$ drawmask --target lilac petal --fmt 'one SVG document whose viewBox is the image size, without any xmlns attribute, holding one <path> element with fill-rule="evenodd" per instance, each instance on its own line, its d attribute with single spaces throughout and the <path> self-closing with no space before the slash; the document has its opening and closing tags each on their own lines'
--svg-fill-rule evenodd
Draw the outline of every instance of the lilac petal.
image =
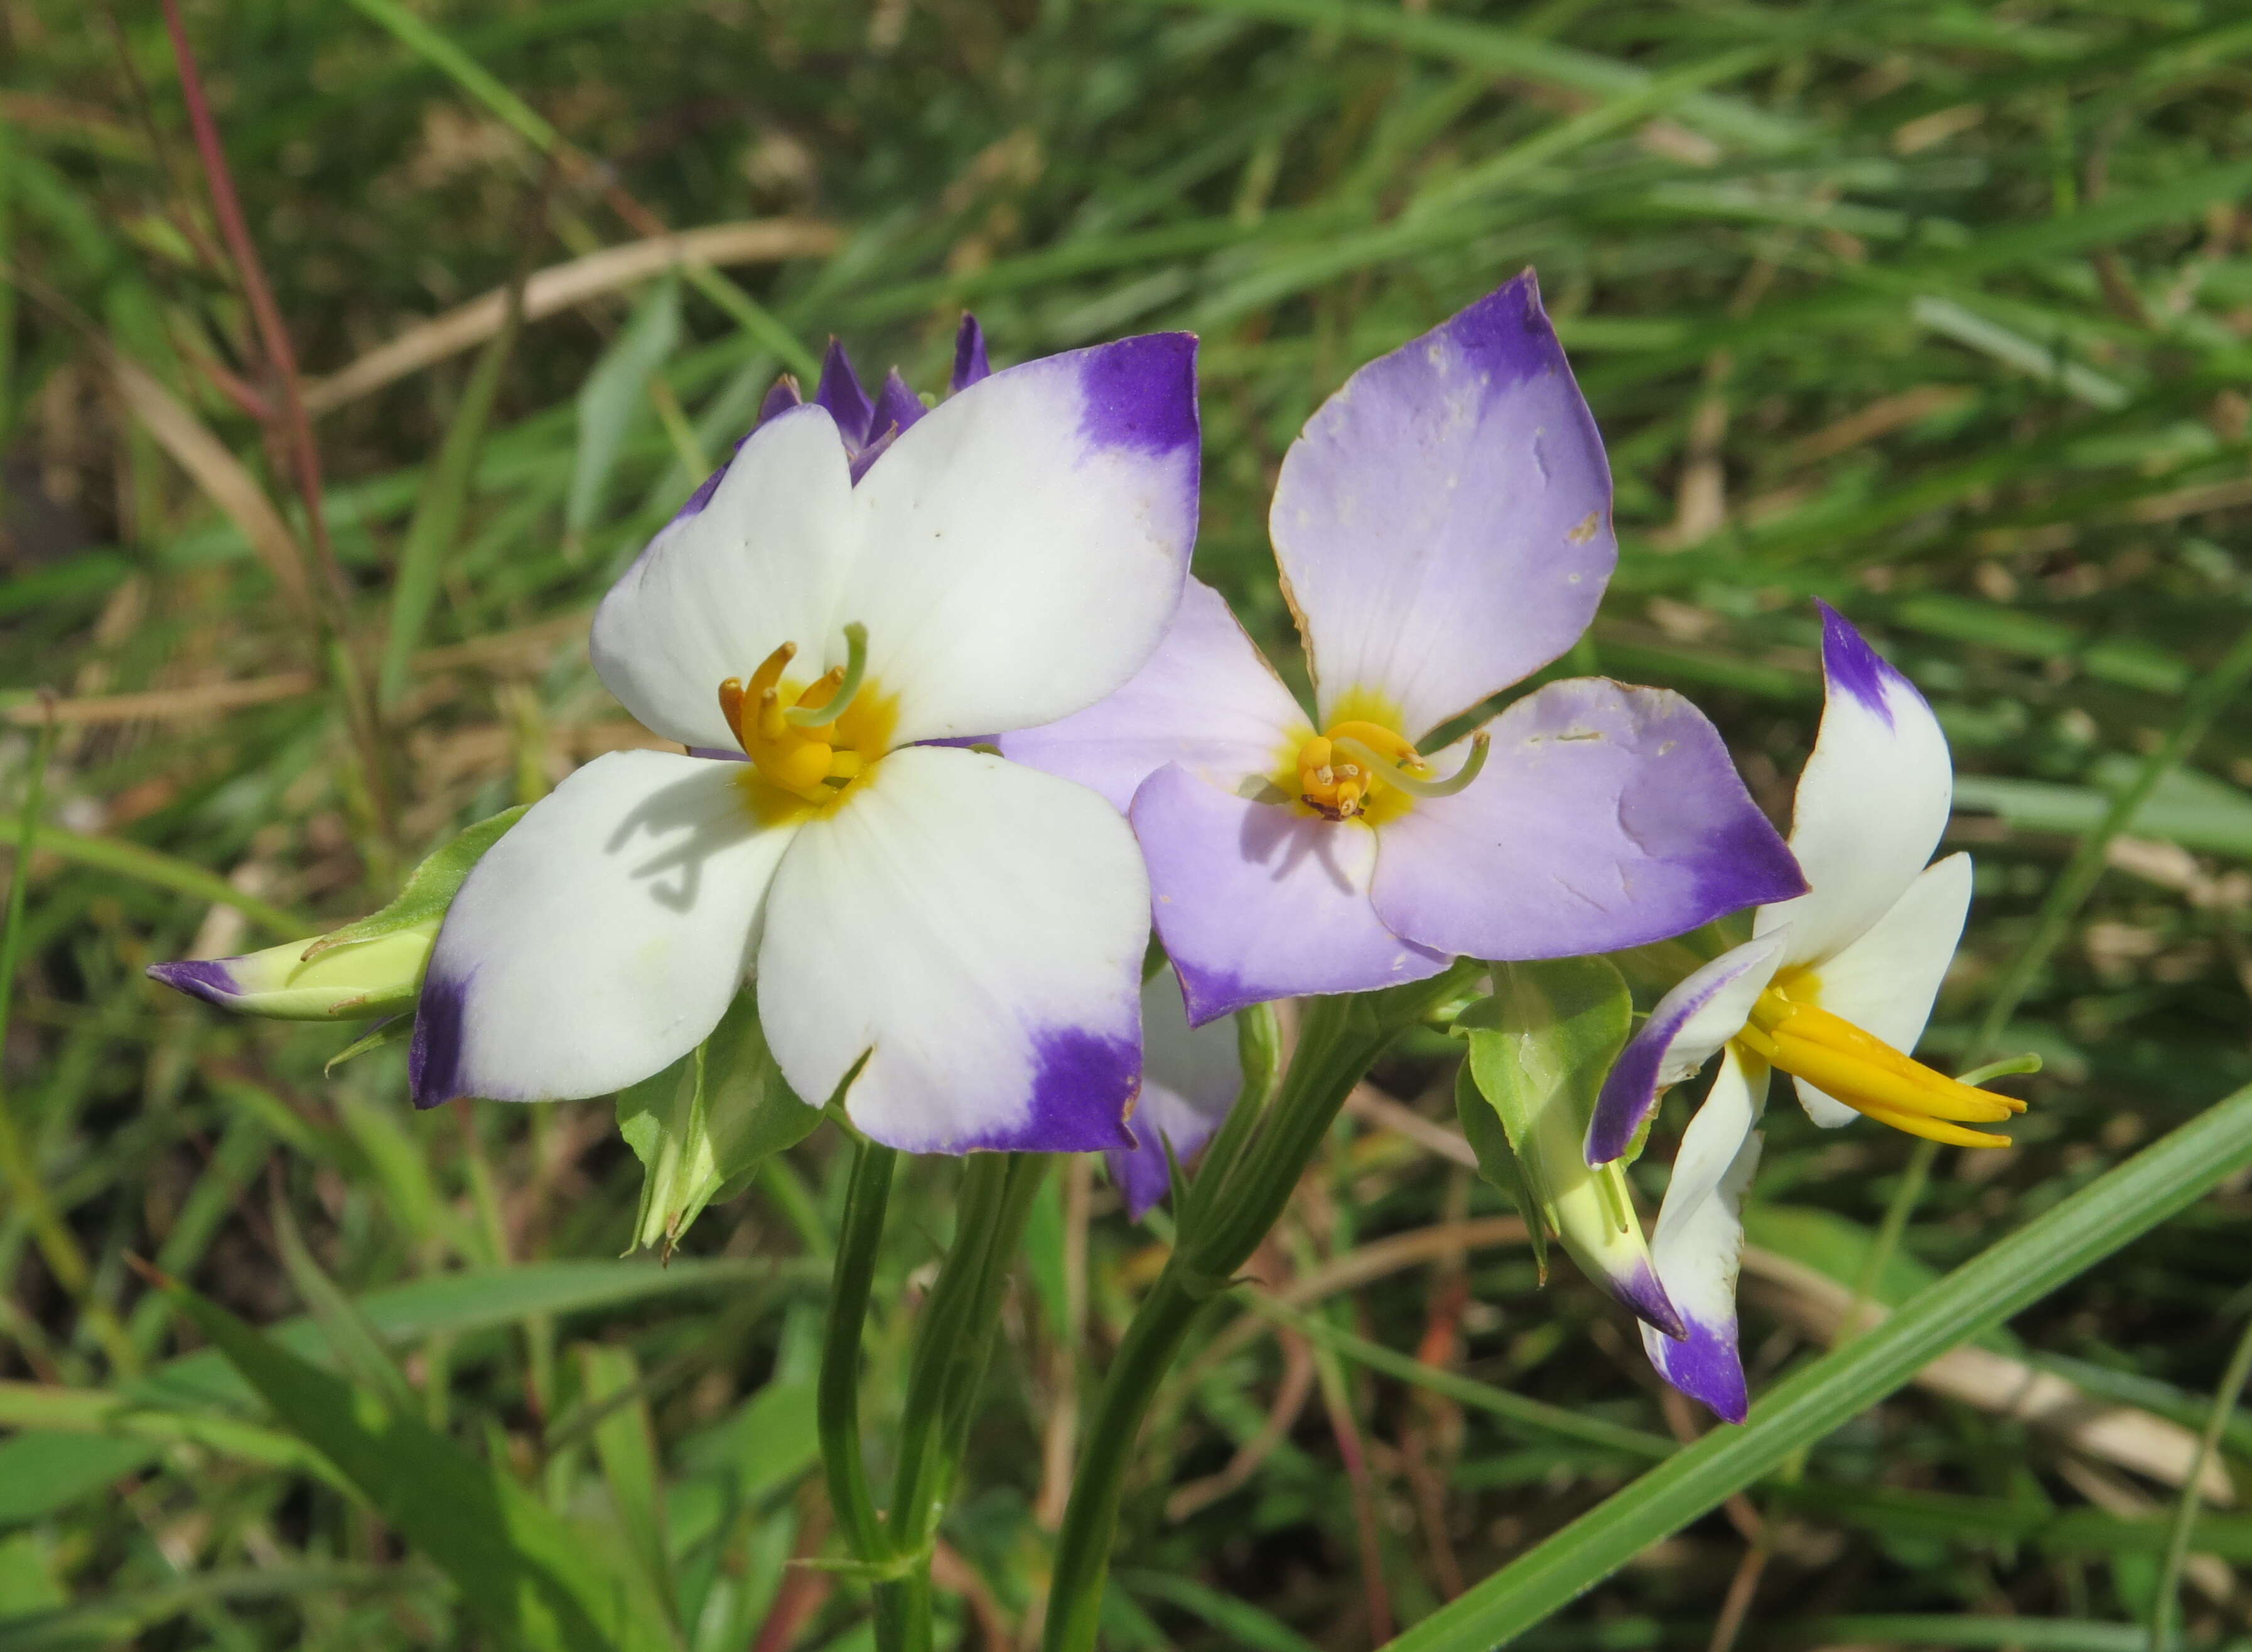
<svg viewBox="0 0 2252 1652">
<path fill-rule="evenodd" d="M 1683 1137 L 1651 1242 L 1655 1263 L 1667 1295 L 1686 1322 L 1688 1336 L 1677 1340 L 1644 1328 L 1644 1346 L 1662 1376 L 1683 1392 L 1705 1403 L 1727 1421 L 1741 1423 L 1748 1413 L 1748 1392 L 1738 1346 L 1735 1290 L 1743 1239 L 1739 1209 L 1760 1157 L 1761 1139 L 1754 1128 L 1769 1076 L 1764 1063 L 1743 1061 L 1732 1046 L 1724 1058 L 1708 1095 Z"/>
<path fill-rule="evenodd" d="M 1317 412 L 1284 459 L 1270 515 L 1270 535 L 1314 664 L 1324 725 L 1345 697 L 1361 691 L 1395 708 L 1402 732 L 1414 739 L 1567 651 L 1588 624 L 1616 561 L 1609 475 L 1601 440 L 1527 272 L 1424 336 L 1363 367 Z"/>
<path fill-rule="evenodd" d="M 830 412 L 848 449 L 856 450 L 867 442 L 874 409 L 841 342 L 832 337 L 828 346 L 814 400 Z"/>
<path fill-rule="evenodd" d="M 1191 578 L 1164 639 L 1140 672 L 1116 692 L 1070 718 L 1003 735 L 999 747 L 1008 758 L 1091 787 L 1124 812 L 1144 779 L 1169 762 L 1177 762 L 1231 792 L 1247 777 L 1274 772 L 1313 730 L 1217 591 Z"/>
<path fill-rule="evenodd" d="M 923 417 L 928 409 L 894 367 L 888 373 L 879 392 L 870 428 L 872 434 L 891 429 L 905 430 Z"/>
<path fill-rule="evenodd" d="M 803 399 L 799 383 L 795 375 L 785 373 L 778 378 L 763 399 L 758 411 L 756 423 L 761 423 L 803 403 Z"/>
<path fill-rule="evenodd" d="M 1234 1106 L 1241 1088 L 1241 1067 L 1234 1027 L 1226 1020 L 1194 1029 L 1189 1025 L 1178 982 L 1171 968 L 1159 970 L 1144 983 L 1142 993 L 1145 1066 L 1143 1089 L 1129 1122 L 1138 1142 L 1135 1148 L 1111 1149 L 1105 1156 L 1112 1181 L 1120 1187 L 1129 1218 L 1138 1220 L 1167 1195 L 1171 1183 L 1165 1143 L 1170 1142 L 1173 1158 L 1185 1167 L 1212 1137 Z"/>
<path fill-rule="evenodd" d="M 1804 897 L 1759 914 L 1760 931 L 1789 923 L 1793 937 L 1787 961 L 1819 967 L 1864 934 L 1900 900 L 1929 862 L 1951 810 L 1952 768 L 1946 739 L 1928 704 L 1904 676 L 1884 661 L 1841 615 L 1824 606 L 1825 705 L 1817 741 L 1797 788 L 1791 841 L 1811 886 Z"/>
<path fill-rule="evenodd" d="M 965 312 L 957 331 L 949 392 L 956 393 L 987 377 L 990 372 L 984 335 L 974 315 Z"/>
<path fill-rule="evenodd" d="M 1686 699 L 1671 691 L 1622 685 L 1603 678 L 1554 682 L 1509 706 L 1491 725 L 1491 750 L 1481 776 L 1458 795 L 1424 802 L 1384 826 L 1373 892 L 1376 911 L 1394 931 L 1433 948 L 1498 961 L 1569 957 L 1637 946 L 1681 934 L 1724 913 L 1797 893 L 1804 885 L 1788 849 L 1750 798 L 1716 730 Z M 1456 768 L 1467 753 L 1459 748 L 1434 760 L 1442 774 Z"/>
<path fill-rule="evenodd" d="M 1089 1151 L 1131 1145 L 1126 1115 L 1141 1080 L 1140 969 L 1148 935 L 1148 885 L 1129 830 L 1108 806 L 1087 790 L 985 753 L 919 746 L 890 753 L 842 808 L 806 823 L 775 877 L 756 966 L 760 1016 L 782 1071 L 802 1097 L 827 1099 L 852 1073 L 843 1103 L 856 1128 L 905 1151 L 954 1154 L 977 1150 Z"/>
<path fill-rule="evenodd" d="M 1780 966 L 1787 937 L 1778 933 L 1737 947 L 1692 973 L 1669 991 L 1624 1047 L 1606 1079 L 1591 1119 L 1585 1154 L 1589 1165 L 1605 1164 L 1624 1154 L 1666 1087 L 1690 1078 L 1746 1024 L 1752 1006 Z"/>
<path fill-rule="evenodd" d="M 1366 991 L 1427 978 L 1446 967 L 1448 956 L 1402 940 L 1381 923 L 1367 896 L 1377 848 L 1373 836 L 1361 823 L 1328 823 L 1290 805 L 1253 802 L 1219 788 L 1176 764 L 1152 774 L 1136 795 L 1130 816 L 1150 870 L 1157 930 L 1183 983 L 1191 1024 L 1198 1026 L 1248 1004 L 1297 995 Z"/>
</svg>

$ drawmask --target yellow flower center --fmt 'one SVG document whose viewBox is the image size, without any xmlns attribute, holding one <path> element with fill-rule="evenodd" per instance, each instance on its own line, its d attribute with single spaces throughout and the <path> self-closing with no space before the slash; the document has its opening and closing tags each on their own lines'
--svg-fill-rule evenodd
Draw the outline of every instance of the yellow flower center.
<svg viewBox="0 0 2252 1652">
<path fill-rule="evenodd" d="M 2011 1144 L 2005 1136 L 1963 1128 L 1963 1121 L 1997 1122 L 2024 1111 L 2025 1102 L 1959 1082 L 1939 1073 L 1843 1018 L 1809 1002 L 1817 983 L 1805 971 L 1792 971 L 1762 993 L 1737 1042 L 1776 1067 L 1805 1079 L 1825 1093 L 1873 1119 L 1906 1132 L 1942 1142 L 1969 1147 L 2004 1147 Z"/>
<path fill-rule="evenodd" d="M 1482 731 L 1475 736 L 1470 754 L 1455 775 L 1436 779 L 1414 743 L 1396 731 L 1398 718 L 1366 695 L 1348 695 L 1338 708 L 1341 715 L 1322 733 L 1309 732 L 1295 743 L 1270 778 L 1280 792 L 1332 823 L 1361 818 L 1376 826 L 1406 813 L 1418 798 L 1450 795 L 1469 785 L 1484 766 L 1489 737 Z"/>
<path fill-rule="evenodd" d="M 719 707 L 750 761 L 753 805 L 762 818 L 789 810 L 789 803 L 761 792 L 778 792 L 803 805 L 825 809 L 841 800 L 889 749 L 896 719 L 896 699 L 882 695 L 865 675 L 865 635 L 858 624 L 845 627 L 850 661 L 806 684 L 783 676 L 798 650 L 796 642 L 782 643 L 755 670 L 747 683 L 730 677 L 719 686 Z"/>
</svg>

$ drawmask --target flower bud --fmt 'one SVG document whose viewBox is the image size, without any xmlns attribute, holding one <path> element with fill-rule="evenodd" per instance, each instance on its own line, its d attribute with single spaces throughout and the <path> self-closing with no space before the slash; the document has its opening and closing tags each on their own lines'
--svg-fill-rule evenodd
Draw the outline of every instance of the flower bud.
<svg viewBox="0 0 2252 1652">
<path fill-rule="evenodd" d="M 371 939 L 321 947 L 322 936 L 299 940 L 251 954 L 221 960 L 191 960 L 149 965 L 147 975 L 161 982 L 232 1011 L 275 1019 L 309 1021 L 357 1020 L 395 1014 L 414 1008 L 441 920 L 434 917 Z"/>
<path fill-rule="evenodd" d="M 1463 1012 L 1455 1026 L 1470 1045 L 1464 1081 L 1457 1085 L 1457 1109 L 1484 1177 L 1511 1194 L 1524 1215 L 1539 1253 L 1550 1230 L 1584 1272 L 1647 1323 L 1669 1336 L 1680 1337 L 1686 1327 L 1660 1283 L 1625 1180 L 1623 1159 L 1590 1169 L 1583 1148 L 1597 1090 L 1627 1036 L 1631 1000 L 1619 971 L 1604 959 L 1590 958 L 1494 967 L 1494 996 Z"/>
</svg>

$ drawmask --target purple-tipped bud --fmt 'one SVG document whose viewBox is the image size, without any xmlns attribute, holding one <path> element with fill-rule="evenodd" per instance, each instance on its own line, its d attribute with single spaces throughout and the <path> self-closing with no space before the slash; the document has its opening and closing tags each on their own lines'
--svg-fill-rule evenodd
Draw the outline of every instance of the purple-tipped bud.
<svg viewBox="0 0 2252 1652">
<path fill-rule="evenodd" d="M 795 375 L 785 373 L 780 376 L 763 399 L 758 412 L 756 422 L 761 424 L 782 413 L 802 405 L 803 399 L 799 383 Z"/>
<path fill-rule="evenodd" d="M 868 441 L 875 408 L 860 383 L 850 357 L 840 341 L 832 337 L 828 347 L 814 400 L 831 413 L 849 450 L 857 450 Z"/>
<path fill-rule="evenodd" d="M 870 433 L 879 441 L 885 432 L 893 430 L 905 431 L 922 417 L 928 409 L 894 367 L 888 372 L 878 395 Z"/>
<path fill-rule="evenodd" d="M 957 332 L 950 388 L 951 392 L 957 393 L 989 376 L 990 372 L 984 335 L 974 315 L 965 312 Z"/>
<path fill-rule="evenodd" d="M 159 982 L 234 1012 L 275 1019 L 330 1021 L 365 1019 L 398 1013 L 414 1005 L 438 925 L 434 917 L 382 936 L 318 952 L 309 961 L 304 954 L 317 938 L 302 939 L 257 953 L 221 960 L 190 960 L 149 965 L 146 974 Z"/>
</svg>

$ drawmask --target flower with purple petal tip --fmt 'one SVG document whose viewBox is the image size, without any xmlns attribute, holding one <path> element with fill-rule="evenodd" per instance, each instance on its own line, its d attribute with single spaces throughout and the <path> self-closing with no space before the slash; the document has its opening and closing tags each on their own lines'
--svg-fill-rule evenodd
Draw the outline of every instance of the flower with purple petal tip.
<svg viewBox="0 0 2252 1652">
<path fill-rule="evenodd" d="M 1234 1026 L 1223 1022 L 1193 1029 L 1188 1024 L 1178 986 L 1169 967 L 1154 973 L 1143 985 L 1142 998 L 1144 1054 L 1143 1085 L 1131 1120 L 1137 1146 L 1109 1149 L 1105 1159 L 1112 1182 L 1120 1189 L 1129 1218 L 1137 1221 L 1169 1195 L 1171 1178 L 1166 1144 L 1174 1160 L 1185 1168 L 1220 1128 L 1236 1102 L 1242 1087 L 1242 1062 Z"/>
<path fill-rule="evenodd" d="M 1861 1114 L 1925 1138 L 1966 1146 L 2006 1146 L 2006 1137 L 1964 1128 L 1964 1122 L 1998 1122 L 2023 1109 L 2023 1103 L 1949 1079 L 1910 1059 L 1961 934 L 1971 889 L 1970 857 L 1959 853 L 1927 866 L 1951 808 L 1952 773 L 1946 740 L 1927 702 L 1839 614 L 1823 606 L 1826 703 L 1816 746 L 1797 787 L 1791 846 L 1810 881 L 1804 895 L 1758 910 L 1752 940 L 1699 968 L 1665 996 L 1606 1078 L 1585 1149 L 1592 1165 L 1623 1156 L 1667 1086 L 1692 1076 L 1717 1052 L 1722 1065 L 1679 1149 L 1651 1247 L 1663 1285 L 1691 1324 L 1686 1340 L 1644 1332 L 1650 1357 L 1669 1381 L 1731 1421 L 1743 1421 L 1748 1400 L 1736 1341 L 1734 1289 L 1742 1241 L 1740 1205 L 1761 1151 L 1755 1124 L 1774 1068 L 1793 1074 L 1801 1102 L 1818 1124 L 1836 1127 Z"/>
<path fill-rule="evenodd" d="M 1131 1144 L 1124 1119 L 1140 1080 L 1139 971 L 1148 929 L 1148 885 L 1130 830 L 1089 791 L 993 755 L 932 743 L 1057 719 L 1112 692 L 1147 661 L 1176 606 L 1196 527 L 1199 448 L 1192 337 L 1155 334 L 984 375 L 928 411 L 900 385 L 867 399 L 838 351 L 813 402 L 780 406 L 755 427 L 696 509 L 663 530 L 605 598 L 593 622 L 592 656 L 603 682 L 642 722 L 692 753 L 615 753 L 576 771 L 483 856 L 456 893 L 431 956 L 409 1060 L 415 1100 L 551 1100 L 607 1094 L 659 1071 L 705 1040 L 747 977 L 774 1055 L 794 1091 L 817 1103 L 838 1092 L 858 1128 L 908 1151 L 1090 1150 Z M 983 367 L 973 323 L 965 358 Z"/>
<path fill-rule="evenodd" d="M 1133 682 L 1087 712 L 1002 739 L 1008 756 L 1093 787 L 1129 814 L 1150 869 L 1157 927 L 1198 1024 L 1265 998 L 1379 989 L 1435 975 L 1455 954 L 1509 961 L 1572 956 L 1644 944 L 1804 887 L 1785 847 L 1748 796 L 1714 728 L 1679 695 L 1591 678 L 1553 683 L 1519 700 L 1470 738 L 1429 753 L 1432 734 L 1568 649 L 1590 621 L 1616 561 L 1609 477 L 1601 441 L 1527 272 L 1425 336 L 1363 367 L 1316 413 L 1284 459 L 1270 515 L 1271 537 L 1317 687 L 1317 717 L 1307 718 L 1213 592 L 1192 581 L 1164 644 Z"/>
</svg>

